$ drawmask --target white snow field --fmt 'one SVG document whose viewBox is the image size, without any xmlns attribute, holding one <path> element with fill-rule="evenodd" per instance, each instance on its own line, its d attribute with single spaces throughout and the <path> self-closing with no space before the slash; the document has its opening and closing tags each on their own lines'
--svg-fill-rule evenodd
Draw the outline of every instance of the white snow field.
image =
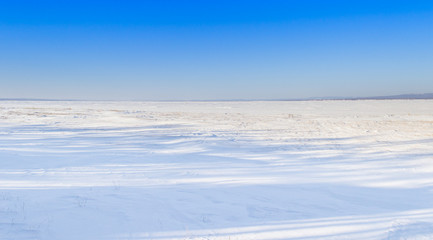
<svg viewBox="0 0 433 240">
<path fill-rule="evenodd" d="M 236 102 L 154 102 L 0 101 L 0 240 L 35 239 L 71 240 L 152 239 L 160 240 L 175 239 L 360 239 L 433 239 L 433 100 L 366 100 L 362 101 Z"/>
</svg>

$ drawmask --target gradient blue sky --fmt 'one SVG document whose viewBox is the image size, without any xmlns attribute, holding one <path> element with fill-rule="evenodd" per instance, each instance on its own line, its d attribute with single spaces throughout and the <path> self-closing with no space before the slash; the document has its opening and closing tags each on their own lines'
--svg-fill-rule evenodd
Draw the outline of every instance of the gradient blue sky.
<svg viewBox="0 0 433 240">
<path fill-rule="evenodd" d="M 0 1 L 0 98 L 19 98 L 141 100 L 240 99 L 270 99 L 336 96 L 367 96 L 433 92 L 433 1 L 373 1 L 369 0 L 357 1 L 224 1 L 162 1 L 28 1 Z"/>
</svg>

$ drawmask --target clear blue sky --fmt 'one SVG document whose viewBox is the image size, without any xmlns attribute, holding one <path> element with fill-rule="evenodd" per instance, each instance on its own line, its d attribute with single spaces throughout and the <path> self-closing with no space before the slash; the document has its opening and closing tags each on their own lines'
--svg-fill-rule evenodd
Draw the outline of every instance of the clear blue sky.
<svg viewBox="0 0 433 240">
<path fill-rule="evenodd" d="M 104 99 L 121 100 L 232 99 L 274 99 L 331 96 L 367 96 L 433 92 L 433 1 L 382 1 L 378 0 L 346 1 L 271 1 L 205 1 L 166 1 L 162 0 L 148 1 L 28 1 L 0 1 L 0 98 Z"/>
</svg>

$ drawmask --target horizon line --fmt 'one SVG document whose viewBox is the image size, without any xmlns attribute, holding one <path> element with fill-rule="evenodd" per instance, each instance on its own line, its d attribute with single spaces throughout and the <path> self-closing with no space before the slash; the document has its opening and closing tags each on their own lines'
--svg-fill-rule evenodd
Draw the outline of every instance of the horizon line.
<svg viewBox="0 0 433 240">
<path fill-rule="evenodd" d="M 433 99 L 433 93 L 412 94 L 408 94 L 390 95 L 379 96 L 363 97 L 319 97 L 297 98 L 288 98 L 266 99 L 176 99 L 162 99 L 158 100 L 152 99 L 145 100 L 133 99 L 129 100 L 99 99 L 70 99 L 30 98 L 0 98 L 0 101 L 71 101 L 106 102 L 231 102 L 266 101 L 319 101 L 342 100 L 405 100 L 403 99 L 412 100 Z"/>
</svg>

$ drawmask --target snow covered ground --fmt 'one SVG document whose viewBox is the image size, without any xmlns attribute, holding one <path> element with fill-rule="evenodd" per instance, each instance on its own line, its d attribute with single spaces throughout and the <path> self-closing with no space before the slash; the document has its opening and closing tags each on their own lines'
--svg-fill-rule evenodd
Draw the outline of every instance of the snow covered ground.
<svg viewBox="0 0 433 240">
<path fill-rule="evenodd" d="M 158 240 L 177 239 L 391 239 L 433 239 L 433 100 L 367 100 L 361 101 L 253 102 L 46 102 L 0 101 L 0 240 L 28 239 L 83 240 L 110 239 L 154 239 Z"/>
</svg>

